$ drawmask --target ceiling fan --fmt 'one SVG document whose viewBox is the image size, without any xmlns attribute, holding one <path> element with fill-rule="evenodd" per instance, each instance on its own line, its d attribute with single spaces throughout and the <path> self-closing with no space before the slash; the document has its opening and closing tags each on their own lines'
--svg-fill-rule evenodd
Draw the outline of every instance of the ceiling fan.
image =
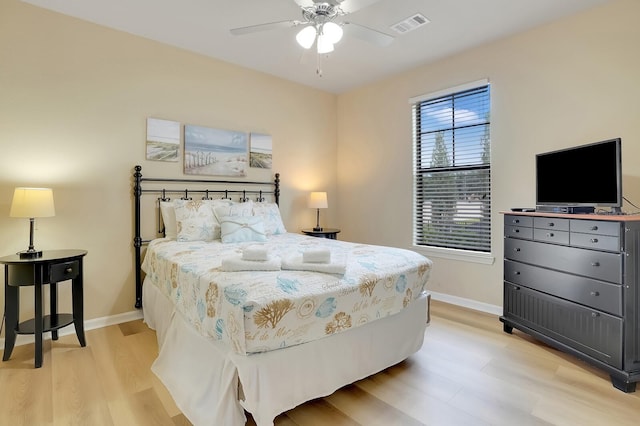
<svg viewBox="0 0 640 426">
<path fill-rule="evenodd" d="M 303 20 L 288 20 L 234 28 L 229 31 L 234 35 L 240 35 L 269 30 L 302 26 L 296 37 L 297 42 L 305 49 L 310 49 L 315 43 L 318 54 L 326 54 L 332 52 L 336 43 L 341 40 L 343 33 L 380 46 L 387 46 L 394 40 L 392 36 L 365 26 L 346 21 L 334 22 L 337 18 L 341 18 L 348 14 L 373 4 L 381 0 L 294 0 L 302 10 Z"/>
</svg>

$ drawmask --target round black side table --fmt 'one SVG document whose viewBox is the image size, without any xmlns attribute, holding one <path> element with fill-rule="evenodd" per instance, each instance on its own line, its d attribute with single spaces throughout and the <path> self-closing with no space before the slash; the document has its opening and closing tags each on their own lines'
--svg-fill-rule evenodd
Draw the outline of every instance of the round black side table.
<svg viewBox="0 0 640 426">
<path fill-rule="evenodd" d="M 71 249 L 43 251 L 42 257 L 23 259 L 18 255 L 11 255 L 0 258 L 0 263 L 5 265 L 5 304 L 6 326 L 3 361 L 7 361 L 10 357 L 14 347 L 17 334 L 34 334 L 35 340 L 35 368 L 42 367 L 42 333 L 51 331 L 53 340 L 58 340 L 58 329 L 74 324 L 77 337 L 82 347 L 86 346 L 84 331 L 83 310 L 83 258 L 88 252 L 84 250 Z M 34 286 L 35 318 L 19 323 L 20 289 L 24 286 Z M 57 282 L 72 280 L 72 314 L 57 312 Z M 49 284 L 50 292 L 50 314 L 45 316 L 43 310 L 43 288 L 44 284 Z"/>
<path fill-rule="evenodd" d="M 316 231 L 312 229 L 302 229 L 302 233 L 306 235 L 330 239 L 337 239 L 337 234 L 342 230 L 331 228 L 324 228 L 320 231 Z"/>
</svg>

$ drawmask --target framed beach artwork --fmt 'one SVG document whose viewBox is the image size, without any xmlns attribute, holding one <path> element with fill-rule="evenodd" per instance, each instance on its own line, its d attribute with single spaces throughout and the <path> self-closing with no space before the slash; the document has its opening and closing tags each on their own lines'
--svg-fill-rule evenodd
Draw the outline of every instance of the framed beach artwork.
<svg viewBox="0 0 640 426">
<path fill-rule="evenodd" d="M 184 173 L 192 175 L 213 175 L 242 177 L 246 176 L 248 153 L 248 133 L 192 125 L 184 125 Z"/>
<path fill-rule="evenodd" d="M 270 169 L 272 168 L 272 139 L 271 135 L 256 133 L 250 133 L 250 167 Z"/>
<path fill-rule="evenodd" d="M 147 118 L 146 156 L 146 160 L 178 162 L 179 157 L 180 137 L 180 123 L 174 121 L 152 118 Z"/>
</svg>

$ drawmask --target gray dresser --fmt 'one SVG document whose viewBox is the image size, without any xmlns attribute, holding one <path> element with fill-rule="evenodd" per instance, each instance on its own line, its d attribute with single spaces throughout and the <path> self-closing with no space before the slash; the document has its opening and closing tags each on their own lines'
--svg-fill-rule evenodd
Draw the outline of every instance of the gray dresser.
<svg viewBox="0 0 640 426">
<path fill-rule="evenodd" d="M 505 332 L 510 333 L 516 328 L 552 346 L 576 356 L 606 371 L 610 375 L 613 385 L 624 392 L 634 392 L 640 377 L 640 250 L 640 216 L 572 215 L 541 213 L 506 213 L 504 225 L 504 293 L 502 320 Z"/>
</svg>

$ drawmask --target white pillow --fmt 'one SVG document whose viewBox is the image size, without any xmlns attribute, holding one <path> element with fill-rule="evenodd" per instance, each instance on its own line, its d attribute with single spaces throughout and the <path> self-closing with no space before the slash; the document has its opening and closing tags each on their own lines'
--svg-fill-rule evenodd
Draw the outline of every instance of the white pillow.
<svg viewBox="0 0 640 426">
<path fill-rule="evenodd" d="M 259 202 L 253 204 L 253 215 L 262 217 L 267 235 L 283 234 L 287 232 L 283 223 L 278 205 L 270 202 Z"/>
<path fill-rule="evenodd" d="M 241 203 L 231 202 L 230 204 L 222 205 L 222 204 L 214 206 L 214 211 L 217 219 L 221 224 L 221 219 L 225 217 L 232 216 L 253 216 L 253 201 L 249 200 L 249 201 Z"/>
<path fill-rule="evenodd" d="M 160 208 L 163 222 L 165 229 L 165 237 L 175 239 L 177 238 L 177 228 L 175 211 L 173 201 L 160 201 Z"/>
<path fill-rule="evenodd" d="M 220 222 L 217 217 L 215 213 L 215 208 L 222 206 L 223 207 L 232 205 L 233 203 L 230 199 L 216 199 L 208 201 L 211 206 L 212 211 L 216 222 L 214 233 L 214 239 L 221 239 L 221 233 Z"/>
<path fill-rule="evenodd" d="M 225 205 L 229 202 L 225 200 L 174 200 L 174 206 L 177 228 L 177 241 L 210 241 L 220 238 L 220 225 L 214 213 L 214 207 L 218 205 Z"/>
<path fill-rule="evenodd" d="M 233 243 L 257 241 L 266 241 L 267 239 L 262 218 L 258 216 L 226 216 L 221 218 L 221 239 L 223 243 Z"/>
</svg>

